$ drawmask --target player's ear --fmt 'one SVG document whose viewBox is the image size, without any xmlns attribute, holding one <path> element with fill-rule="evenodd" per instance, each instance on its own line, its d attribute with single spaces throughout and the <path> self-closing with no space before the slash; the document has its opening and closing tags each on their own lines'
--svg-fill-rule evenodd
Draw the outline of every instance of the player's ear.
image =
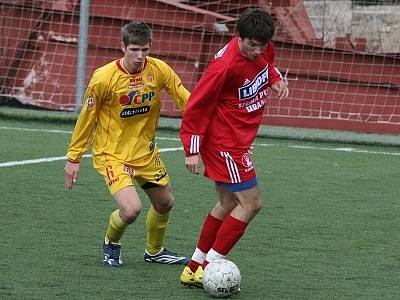
<svg viewBox="0 0 400 300">
<path fill-rule="evenodd" d="M 243 39 L 239 36 L 241 35 L 237 34 L 238 40 L 239 48 L 242 49 Z"/>
<path fill-rule="evenodd" d="M 124 43 L 122 42 L 121 41 L 120 45 L 122 52 L 125 53 L 126 49 L 126 47 Z"/>
</svg>

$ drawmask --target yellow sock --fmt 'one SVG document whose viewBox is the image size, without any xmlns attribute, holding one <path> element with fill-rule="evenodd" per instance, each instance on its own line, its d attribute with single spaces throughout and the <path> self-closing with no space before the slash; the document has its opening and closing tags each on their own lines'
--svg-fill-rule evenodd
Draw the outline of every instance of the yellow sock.
<svg viewBox="0 0 400 300">
<path fill-rule="evenodd" d="M 128 225 L 128 224 L 124 222 L 121 218 L 119 214 L 119 209 L 117 209 L 110 215 L 108 227 L 106 233 L 106 239 L 114 243 L 118 243 L 126 229 Z"/>
<path fill-rule="evenodd" d="M 146 220 L 147 236 L 147 245 L 146 250 L 149 254 L 153 255 L 157 253 L 162 249 L 164 242 L 165 235 L 169 219 L 169 213 L 165 214 L 160 214 L 154 210 L 153 206 L 151 206 L 148 212 Z"/>
</svg>

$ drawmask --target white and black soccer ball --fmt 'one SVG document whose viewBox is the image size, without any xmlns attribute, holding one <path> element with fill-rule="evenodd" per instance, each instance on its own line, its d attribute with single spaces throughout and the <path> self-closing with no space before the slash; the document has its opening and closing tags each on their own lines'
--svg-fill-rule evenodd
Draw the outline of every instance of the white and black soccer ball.
<svg viewBox="0 0 400 300">
<path fill-rule="evenodd" d="M 241 281 L 241 277 L 239 269 L 232 261 L 225 259 L 218 259 L 214 261 L 209 263 L 206 267 L 203 274 L 203 286 L 206 292 L 213 297 L 218 298 L 225 298 L 229 297 L 237 292 L 240 286 Z"/>
</svg>

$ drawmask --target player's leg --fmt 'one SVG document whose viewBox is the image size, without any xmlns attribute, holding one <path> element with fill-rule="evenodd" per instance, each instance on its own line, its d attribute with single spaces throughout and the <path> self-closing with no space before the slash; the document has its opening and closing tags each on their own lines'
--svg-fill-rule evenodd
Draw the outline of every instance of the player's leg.
<svg viewBox="0 0 400 300">
<path fill-rule="evenodd" d="M 218 192 L 219 197 L 218 201 L 213 209 L 206 217 L 203 223 L 195 250 L 188 264 L 183 271 L 180 278 L 181 283 L 191 286 L 202 286 L 202 277 L 203 265 L 207 254 L 213 245 L 219 230 L 225 218 L 236 206 L 235 197 L 233 193 L 226 189 L 222 189 L 220 183 L 216 183 L 216 187 Z M 211 178 L 217 178 L 220 180 L 229 180 L 230 177 L 226 162 L 225 156 L 219 151 L 209 150 L 203 150 L 201 154 L 205 170 L 205 175 Z"/>
<path fill-rule="evenodd" d="M 113 196 L 117 204 L 117 209 L 111 213 L 109 220 L 103 245 L 103 255 L 102 260 L 105 265 L 116 267 L 119 267 L 123 265 L 121 257 L 121 245 L 120 240 L 129 224 L 133 222 L 141 212 L 142 206 L 141 202 L 137 193 L 133 186 L 132 182 L 133 170 L 129 167 L 117 162 L 110 162 L 107 164 L 98 164 L 95 162 L 94 167 L 103 175 L 110 192 Z"/>
<path fill-rule="evenodd" d="M 195 250 L 189 262 L 181 274 L 181 283 L 185 284 L 185 285 L 202 287 L 202 281 L 203 265 L 207 254 L 216 239 L 217 233 L 222 224 L 225 217 L 233 210 L 236 205 L 233 193 L 224 189 L 220 189 L 218 184 L 216 187 L 219 191 L 219 200 L 211 212 L 206 217 L 203 223 Z"/>
<path fill-rule="evenodd" d="M 206 217 L 204 221 L 201 229 L 199 238 L 197 243 L 196 248 L 188 265 L 189 268 L 194 272 L 203 264 L 205 259 L 208 252 L 211 248 L 216 238 L 217 233 L 225 218 L 234 208 L 236 205 L 235 199 L 233 193 L 224 189 L 221 189 L 217 184 L 216 187 L 219 193 L 219 200 L 215 206 L 212 210 Z"/>
<path fill-rule="evenodd" d="M 244 234 L 247 226 L 249 223 L 259 211 L 262 207 L 261 197 L 258 185 L 256 185 L 248 189 L 239 190 L 233 192 L 237 204 L 230 214 L 225 218 L 220 228 L 219 229 L 212 247 L 208 252 L 203 266 L 206 266 L 207 263 L 217 259 L 225 257 Z M 230 188 L 230 186 L 221 187 L 221 189 Z"/>
<path fill-rule="evenodd" d="M 114 197 L 118 205 L 118 209 L 113 212 L 110 217 L 109 224 L 106 234 L 107 239 L 112 242 L 119 242 L 125 230 L 128 225 L 134 222 L 139 215 L 142 209 L 142 204 L 138 195 L 134 187 L 132 186 L 128 186 L 121 189 L 114 194 Z"/>
<path fill-rule="evenodd" d="M 220 196 L 220 200 L 211 212 L 211 215 L 223 221 L 217 232 L 212 246 L 207 253 L 206 259 L 203 268 L 209 261 L 220 257 L 224 257 L 236 243 L 244 233 L 248 223 L 261 208 L 261 199 L 256 176 L 251 155 L 246 151 L 239 151 L 233 152 L 221 151 L 203 150 L 202 158 L 205 168 L 206 175 L 217 182 L 217 190 Z"/>
<path fill-rule="evenodd" d="M 174 199 L 171 193 L 171 189 L 168 176 L 164 165 L 158 153 L 157 153 L 151 161 L 145 166 L 137 169 L 135 180 L 141 185 L 151 202 L 151 206 L 147 214 L 146 222 L 147 236 L 147 243 L 144 255 L 144 260 L 147 262 L 153 262 L 167 264 L 186 264 L 188 259 L 184 256 L 181 256 L 164 248 L 164 242 L 169 220 L 169 213 L 172 208 L 174 203 Z"/>
</svg>

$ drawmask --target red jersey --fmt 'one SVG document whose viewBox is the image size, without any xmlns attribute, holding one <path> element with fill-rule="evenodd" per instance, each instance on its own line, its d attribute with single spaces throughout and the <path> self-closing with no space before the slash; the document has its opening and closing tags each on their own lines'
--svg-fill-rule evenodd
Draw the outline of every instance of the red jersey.
<svg viewBox="0 0 400 300">
<path fill-rule="evenodd" d="M 221 151 L 238 150 L 248 151 L 255 138 L 262 120 L 268 93 L 268 87 L 282 79 L 280 72 L 275 68 L 274 57 L 274 49 L 271 41 L 256 60 L 251 60 L 241 54 L 238 43 L 238 38 L 234 37 L 223 49 L 217 52 L 192 92 L 185 109 L 181 126 L 180 135 L 186 156 L 197 154 L 203 147 Z"/>
</svg>

